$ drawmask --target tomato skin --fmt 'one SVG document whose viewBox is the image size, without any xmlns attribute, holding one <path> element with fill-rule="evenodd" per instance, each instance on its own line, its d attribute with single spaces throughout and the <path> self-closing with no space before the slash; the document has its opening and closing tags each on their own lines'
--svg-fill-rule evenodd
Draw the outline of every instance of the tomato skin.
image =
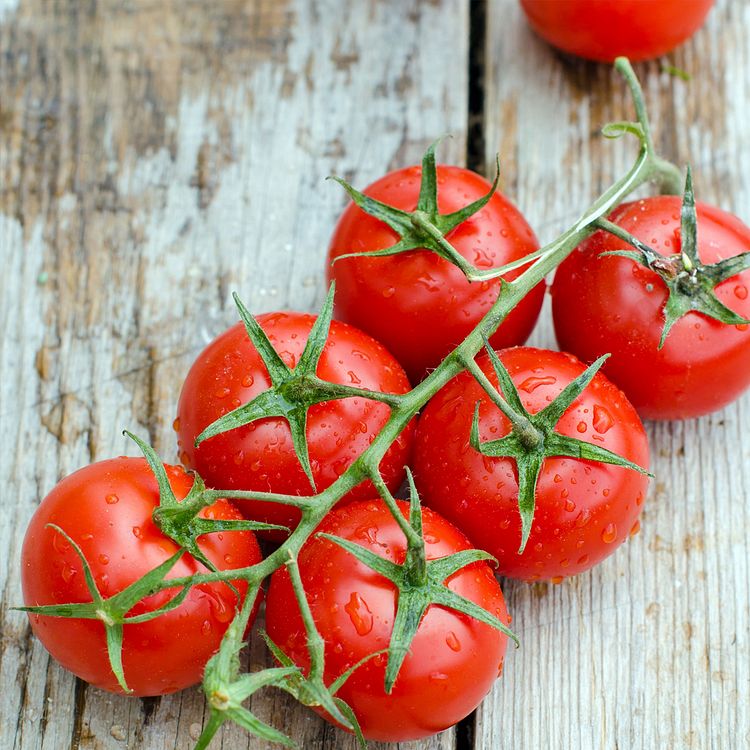
<svg viewBox="0 0 750 750">
<path fill-rule="evenodd" d="M 414 473 L 421 496 L 426 504 L 464 531 L 473 544 L 498 558 L 498 574 L 517 579 L 559 581 L 593 567 L 615 551 L 635 529 L 649 482 L 645 476 L 626 468 L 570 458 L 551 458 L 544 461 L 536 492 L 536 510 L 526 549 L 519 555 L 521 535 L 516 464 L 514 459 L 485 457 L 470 447 L 469 439 L 475 404 L 480 400 L 479 427 L 480 441 L 497 440 L 510 432 L 510 424 L 473 379 L 466 371 L 453 379 L 428 402 L 419 423 L 415 445 Z M 585 391 L 576 399 L 558 423 L 557 432 L 591 442 L 616 453 L 647 469 L 649 454 L 646 435 L 637 415 L 624 395 L 599 372 Z M 514 348 L 498 353 L 517 387 L 524 406 L 533 414 L 541 410 L 572 380 L 586 368 L 570 354 L 528 348 Z M 487 355 L 477 361 L 495 387 L 498 382 Z"/>
<path fill-rule="evenodd" d="M 384 742 L 400 742 L 426 737 L 448 728 L 470 713 L 486 695 L 502 667 L 508 638 L 499 631 L 464 615 L 432 605 L 424 615 L 390 696 L 384 690 L 386 655 L 376 656 L 357 669 L 337 694 L 352 707 L 366 738 Z M 325 641 L 325 681 L 327 685 L 365 656 L 388 647 L 398 595 L 394 585 L 335 544 L 314 535 L 304 544 L 297 561 L 317 628 Z M 400 564 L 405 558 L 405 537 L 380 499 L 350 504 L 331 513 L 317 529 L 355 542 L 379 555 Z M 305 643 L 305 632 L 287 570 L 279 569 L 272 577 L 267 599 L 266 620 L 269 636 L 293 661 L 307 671 L 309 658 Z M 447 578 L 450 589 L 481 605 L 505 624 L 508 619 L 503 595 L 488 565 L 476 562 Z M 424 508 L 424 531 L 428 561 L 471 547 L 465 536 L 437 514 Z M 408 516 L 407 504 L 399 503 L 402 512 Z"/>
<path fill-rule="evenodd" d="M 153 524 L 150 515 L 159 502 L 158 484 L 145 459 L 121 457 L 89 465 L 64 478 L 43 500 L 32 517 L 24 539 L 21 556 L 21 579 L 25 606 L 91 602 L 80 559 L 66 538 L 46 524 L 58 525 L 80 547 L 92 571 L 99 592 L 108 599 L 172 556 L 179 547 Z M 201 681 L 206 662 L 218 649 L 223 634 L 234 615 L 237 597 L 225 583 L 196 585 L 178 608 L 145 623 L 124 625 L 122 661 L 126 681 L 134 696 L 155 696 L 177 691 Z M 92 685 L 116 693 L 124 693 L 112 672 L 108 659 L 104 625 L 96 620 L 62 618 L 29 614 L 30 624 L 40 641 L 61 665 Z M 252 531 L 243 531 L 201 536 L 198 545 L 218 569 L 245 567 L 261 561 L 261 553 Z M 176 499 L 183 500 L 194 481 L 181 467 L 165 466 Z M 128 616 L 152 611 L 170 600 L 178 591 L 166 590 L 137 603 Z M 200 513 L 207 518 L 238 520 L 242 515 L 223 499 Z M 186 552 L 167 577 L 180 577 L 207 570 Z M 240 580 L 234 584 L 243 597 L 248 586 Z"/>
<path fill-rule="evenodd" d="M 368 252 L 389 248 L 400 239 L 388 226 L 351 203 L 342 214 L 332 237 L 328 254 L 327 278 L 336 280 L 337 290 L 334 312 L 336 317 L 365 331 L 382 343 L 404 367 L 411 382 L 416 384 L 471 332 L 497 298 L 501 280 L 469 282 L 459 268 L 429 251 L 414 251 L 394 256 L 377 258 L 355 257 L 332 262 L 341 255 L 356 252 Z M 522 215 L 505 196 L 497 191 L 485 207 L 453 230 L 446 238 L 464 258 L 481 268 L 499 267 L 539 249 L 538 241 Z M 492 186 L 482 177 L 464 168 L 438 165 L 438 206 L 443 215 L 458 210 L 485 195 Z M 362 191 L 367 195 L 407 212 L 416 209 L 420 189 L 421 165 L 393 171 Z M 523 343 L 529 336 L 539 315 L 545 289 L 543 281 L 529 293 L 508 316 L 491 339 L 494 346 L 503 347 Z M 505 275 L 508 280 L 516 278 L 522 271 L 518 270 Z"/>
<path fill-rule="evenodd" d="M 534 31 L 552 45 L 565 52 L 590 60 L 612 63 L 618 56 L 626 56 L 633 62 L 656 58 L 670 51 L 690 38 L 702 25 L 715 0 L 520 0 L 521 7 Z"/>
<path fill-rule="evenodd" d="M 312 489 L 295 453 L 287 420 L 280 418 L 266 418 L 205 440 L 196 450 L 194 440 L 208 426 L 225 413 L 247 402 L 272 385 L 267 370 L 241 323 L 237 323 L 211 342 L 192 365 L 181 391 L 176 424 L 181 461 L 186 467 L 197 471 L 210 487 L 228 490 L 254 490 L 297 495 L 312 495 Z M 371 443 L 390 415 L 389 406 L 360 398 L 349 398 L 313 405 L 308 412 L 307 431 L 310 462 L 318 491 L 330 486 Z M 376 340 L 352 327 L 332 320 L 329 337 L 318 364 L 317 375 L 323 380 L 392 393 L 408 392 L 410 385 L 400 365 Z M 287 365 L 294 367 L 301 355 L 316 316 L 292 312 L 278 312 L 256 316 L 259 323 Z M 381 464 L 381 473 L 388 486 L 395 492 L 403 480 L 411 455 L 415 422 L 411 422 L 388 450 Z M 295 528 L 301 513 L 294 507 L 268 502 L 238 500 L 234 502 L 246 518 Z M 372 483 L 361 484 L 341 499 L 342 504 L 373 495 Z M 283 541 L 284 533 L 260 533 L 276 541 Z"/>
<path fill-rule="evenodd" d="M 588 363 L 607 351 L 612 353 L 603 370 L 624 391 L 643 419 L 673 420 L 695 418 L 719 409 L 738 398 L 750 386 L 750 330 L 745 326 L 728 325 L 691 311 L 674 324 L 661 350 L 657 349 L 662 330 L 668 290 L 656 273 L 630 259 L 619 257 L 598 258 L 601 252 L 632 249 L 611 235 L 599 231 L 584 242 L 558 267 L 552 289 L 552 310 L 558 345 Z M 681 198 L 674 196 L 659 196 L 621 205 L 608 217 L 665 256 L 679 252 Z M 697 202 L 699 256 L 704 263 L 712 263 L 750 250 L 750 229 L 735 216 L 705 203 Z M 745 271 L 717 286 L 716 296 L 729 308 L 746 318 L 750 318 L 750 271 Z"/>
</svg>

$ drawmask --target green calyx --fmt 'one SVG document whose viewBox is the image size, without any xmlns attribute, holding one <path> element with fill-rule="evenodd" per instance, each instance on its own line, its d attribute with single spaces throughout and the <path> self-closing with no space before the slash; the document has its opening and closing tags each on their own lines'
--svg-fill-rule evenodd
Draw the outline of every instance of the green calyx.
<svg viewBox="0 0 750 750">
<path fill-rule="evenodd" d="M 419 540 L 418 544 L 408 541 L 405 562 L 401 565 L 394 563 L 353 542 L 328 534 L 319 535 L 342 547 L 368 567 L 384 576 L 394 584 L 398 590 L 397 608 L 389 647 L 385 678 L 385 691 L 390 693 L 425 612 L 433 604 L 465 614 L 498 629 L 518 643 L 516 636 L 499 619 L 471 601 L 450 590 L 445 583 L 446 579 L 464 567 L 478 561 L 495 559 L 485 551 L 473 549 L 464 550 L 439 559 L 427 560 L 422 525 L 422 510 L 411 473 L 407 468 L 410 491 L 410 504 L 409 523 Z"/>
<path fill-rule="evenodd" d="M 469 262 L 454 248 L 446 238 L 449 233 L 484 207 L 496 191 L 499 179 L 499 158 L 497 162 L 498 171 L 491 188 L 485 196 L 457 211 L 444 215 L 439 212 L 437 197 L 438 183 L 435 156 L 435 149 L 442 137 L 430 146 L 423 157 L 420 193 L 416 210 L 412 212 L 403 211 L 371 198 L 356 190 L 339 177 L 330 176 L 345 188 L 357 206 L 370 215 L 384 222 L 400 236 L 400 241 L 388 248 L 374 252 L 345 254 L 336 258 L 334 262 L 347 258 L 365 256 L 369 258 L 390 256 L 414 250 L 428 250 L 458 267 L 470 282 L 497 278 L 503 271 L 497 268 L 480 269 Z"/>
<path fill-rule="evenodd" d="M 296 366 L 292 369 L 281 358 L 258 323 L 235 294 L 234 299 L 248 335 L 267 369 L 272 385 L 249 402 L 226 414 L 207 427 L 195 440 L 196 447 L 206 439 L 264 418 L 282 417 L 288 421 L 296 454 L 313 490 L 316 491 L 309 455 L 306 432 L 308 410 L 313 405 L 332 400 L 350 397 L 360 397 L 380 401 L 394 407 L 400 403 L 399 396 L 320 380 L 316 374 L 317 366 L 327 340 L 332 317 L 335 286 L 332 282 L 323 306 L 311 330 L 303 352 Z"/>
<path fill-rule="evenodd" d="M 552 402 L 535 414 L 529 413 L 524 406 L 511 376 L 485 337 L 485 345 L 503 395 L 500 395 L 475 362 L 469 363 L 469 370 L 493 402 L 512 423 L 511 433 L 500 439 L 481 442 L 479 435 L 479 402 L 477 402 L 471 428 L 470 441 L 471 447 L 483 455 L 495 458 L 512 458 L 516 460 L 518 476 L 518 503 L 522 526 L 522 538 L 518 554 L 523 553 L 531 531 L 535 510 L 537 484 L 544 460 L 554 457 L 566 457 L 595 461 L 620 466 L 651 476 L 645 469 L 610 451 L 588 442 L 560 434 L 555 429 L 560 419 L 573 402 L 586 388 L 609 355 L 601 357 L 564 388 Z"/>
<path fill-rule="evenodd" d="M 658 348 L 662 347 L 670 330 L 679 319 L 689 312 L 695 311 L 728 325 L 742 325 L 750 322 L 725 306 L 716 296 L 715 289 L 717 285 L 750 267 L 750 251 L 712 264 L 703 264 L 699 258 L 697 238 L 697 219 L 691 170 L 688 165 L 681 215 L 680 237 L 681 247 L 679 254 L 666 257 L 651 248 L 617 225 L 604 219 L 599 219 L 596 225 L 636 248 L 632 251 L 614 251 L 601 254 L 627 257 L 647 267 L 659 275 L 669 291 L 664 310 L 665 320 Z"/>
<path fill-rule="evenodd" d="M 192 579 L 186 583 L 176 595 L 161 607 L 151 612 L 136 616 L 126 617 L 126 613 L 143 599 L 156 593 L 164 588 L 163 583 L 166 576 L 185 552 L 182 548 L 163 563 L 149 572 L 119 593 L 105 599 L 98 590 L 89 564 L 79 546 L 60 528 L 51 523 L 46 526 L 62 535 L 75 551 L 82 563 L 86 585 L 92 597 L 92 602 L 48 605 L 13 608 L 20 611 L 47 616 L 99 620 L 104 625 L 109 659 L 112 670 L 119 684 L 125 692 L 132 692 L 126 682 L 122 662 L 123 625 L 145 622 L 178 607 L 184 600 L 192 586 Z"/>
</svg>

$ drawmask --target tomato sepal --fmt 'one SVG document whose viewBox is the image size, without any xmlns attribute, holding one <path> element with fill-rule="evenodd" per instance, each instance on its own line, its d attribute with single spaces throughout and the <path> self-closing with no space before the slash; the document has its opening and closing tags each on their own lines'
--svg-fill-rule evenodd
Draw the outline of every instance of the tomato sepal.
<svg viewBox="0 0 750 750">
<path fill-rule="evenodd" d="M 415 545 L 409 536 L 404 564 L 397 564 L 352 541 L 325 533 L 316 534 L 340 546 L 369 568 L 391 581 L 398 590 L 396 612 L 389 646 L 384 685 L 386 693 L 391 693 L 399 672 L 425 612 L 432 605 L 438 605 L 467 615 L 501 631 L 518 643 L 518 639 L 503 622 L 475 603 L 449 589 L 445 583 L 446 579 L 461 569 L 476 562 L 495 559 L 488 552 L 475 549 L 463 550 L 442 558 L 426 561 L 421 505 L 411 472 L 407 468 L 410 490 L 409 524 L 420 541 Z"/>
<path fill-rule="evenodd" d="M 591 460 L 624 467 L 651 477 L 651 473 L 634 463 L 606 449 L 585 441 L 560 434 L 554 430 L 562 416 L 589 384 L 609 356 L 603 355 L 567 385 L 554 400 L 536 414 L 532 414 L 524 407 L 512 378 L 485 336 L 486 349 L 499 383 L 502 394 L 496 390 L 475 362 L 468 362 L 468 369 L 486 393 L 511 421 L 511 433 L 497 440 L 481 441 L 479 433 L 479 414 L 480 402 L 476 402 L 469 441 L 472 448 L 481 454 L 493 458 L 515 458 L 518 475 L 518 504 L 522 527 L 521 541 L 518 554 L 523 553 L 530 535 L 536 506 L 536 488 L 543 464 L 546 459 L 561 456 Z"/>
<path fill-rule="evenodd" d="M 496 192 L 499 181 L 499 157 L 496 158 L 496 177 L 490 189 L 485 195 L 468 205 L 449 214 L 440 214 L 437 197 L 438 184 L 435 151 L 437 145 L 447 136 L 443 136 L 432 143 L 423 156 L 420 191 L 416 210 L 412 212 L 401 210 L 370 197 L 358 191 L 341 178 L 332 175 L 327 177 L 341 184 L 360 209 L 388 225 L 402 239 L 390 247 L 375 251 L 342 254 L 334 259 L 334 263 L 342 259 L 362 256 L 370 258 L 391 256 L 415 250 L 430 251 L 459 268 L 470 282 L 478 280 L 483 281 L 496 278 L 505 272 L 505 268 L 479 269 L 464 258 L 450 243 L 446 238 L 449 233 L 484 207 Z"/>
<path fill-rule="evenodd" d="M 629 258 L 647 267 L 658 275 L 668 289 L 669 293 L 664 308 L 665 320 L 658 347 L 662 348 L 671 329 L 680 318 L 692 311 L 698 312 L 727 325 L 748 325 L 750 321 L 731 310 L 719 300 L 715 292 L 715 287 L 722 282 L 750 268 L 750 251 L 712 264 L 703 264 L 698 253 L 697 230 L 697 217 L 691 169 L 688 164 L 680 220 L 680 252 L 673 256 L 665 257 L 616 224 L 602 218 L 596 221 L 597 226 L 631 245 L 635 251 L 618 250 L 601 253 L 600 258 L 612 255 Z"/>
</svg>

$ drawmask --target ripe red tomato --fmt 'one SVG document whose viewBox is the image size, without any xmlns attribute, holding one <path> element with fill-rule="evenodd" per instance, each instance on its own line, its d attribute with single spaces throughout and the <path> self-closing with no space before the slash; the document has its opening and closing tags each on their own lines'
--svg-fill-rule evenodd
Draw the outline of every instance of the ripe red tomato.
<svg viewBox="0 0 750 750">
<path fill-rule="evenodd" d="M 199 473 L 209 487 L 228 490 L 253 490 L 296 495 L 312 495 L 312 488 L 295 453 L 288 422 L 282 418 L 265 418 L 207 439 L 195 448 L 194 439 L 219 417 L 245 403 L 271 386 L 270 375 L 240 322 L 220 335 L 203 351 L 189 371 L 180 396 L 176 424 L 181 463 Z M 307 434 L 311 468 L 318 492 L 331 485 L 371 443 L 390 415 L 390 407 L 374 401 L 355 397 L 315 404 L 308 411 Z M 410 387 L 401 365 L 375 340 L 355 328 L 332 320 L 328 338 L 315 374 L 323 380 L 391 393 L 405 393 Z M 292 312 L 276 312 L 257 316 L 257 320 L 286 364 L 294 368 L 304 348 L 316 316 Z M 412 449 L 414 426 L 413 421 L 388 450 L 380 466 L 384 480 L 394 492 L 403 480 Z M 300 517 L 299 509 L 269 502 L 237 500 L 235 504 L 248 519 L 295 527 Z M 359 485 L 341 500 L 345 503 L 371 496 L 375 491 L 370 482 Z M 280 541 L 284 535 L 266 534 Z"/>
<path fill-rule="evenodd" d="M 626 56 L 632 61 L 651 59 L 667 53 L 688 39 L 699 29 L 715 0 L 520 0 L 521 6 L 532 28 L 546 41 L 565 52 L 584 58 L 602 62 L 612 62 L 619 56 Z"/>
<path fill-rule="evenodd" d="M 600 253 L 633 249 L 607 232 L 599 231 L 579 246 L 557 269 L 552 291 L 552 309 L 558 345 L 588 363 L 607 351 L 613 353 L 604 366 L 605 374 L 624 391 L 643 419 L 687 419 L 707 414 L 735 400 L 750 384 L 750 332 L 745 325 L 728 325 L 691 311 L 673 325 L 662 348 L 658 348 L 664 322 L 664 307 L 669 291 L 656 273 L 628 258 L 613 256 L 599 258 Z M 680 251 L 680 197 L 658 196 L 620 205 L 608 218 L 667 257 Z M 697 201 L 699 255 L 703 263 L 712 263 L 750 250 L 750 229 L 732 214 Z M 750 317 L 750 269 L 718 285 L 716 293 L 720 301 L 746 319 Z"/>
<path fill-rule="evenodd" d="M 26 606 L 92 602 L 80 558 L 66 538 L 46 524 L 57 525 L 79 546 L 90 567 L 99 593 L 106 599 L 118 593 L 176 553 L 179 547 L 153 524 L 150 514 L 159 503 L 158 483 L 145 459 L 120 457 L 86 466 L 65 478 L 42 500 L 27 529 L 21 553 L 23 599 Z M 199 682 L 208 659 L 216 652 L 237 605 L 237 597 L 227 584 L 218 583 L 195 585 L 179 607 L 144 623 L 124 625 L 122 660 L 126 682 L 135 696 L 153 696 L 174 692 Z M 61 665 L 89 683 L 114 693 L 123 693 L 108 662 L 104 625 L 98 620 L 64 618 L 29 614 L 31 625 L 41 642 Z M 199 536 L 199 547 L 218 569 L 246 567 L 262 560 L 258 545 L 251 531 L 233 531 Z M 176 499 L 184 500 L 194 481 L 181 467 L 165 466 Z M 143 600 L 128 612 L 128 617 L 154 611 L 175 596 L 176 590 L 166 590 Z M 226 501 L 220 500 L 200 513 L 207 518 L 239 520 L 242 515 Z M 167 577 L 188 576 L 207 569 L 186 553 L 174 566 Z M 239 580 L 234 585 L 243 596 L 248 586 Z"/>
<path fill-rule="evenodd" d="M 367 332 L 383 344 L 403 366 L 412 383 L 416 384 L 468 335 L 497 299 L 501 280 L 469 282 L 458 267 L 428 251 L 412 251 L 400 255 L 370 259 L 363 256 L 343 259 L 331 264 L 334 259 L 348 253 L 378 251 L 394 245 L 400 238 L 391 228 L 351 203 L 339 219 L 329 247 L 327 278 L 337 281 L 334 316 Z M 499 191 L 495 193 L 485 207 L 450 232 L 447 239 L 462 256 L 481 269 L 498 267 L 519 259 L 538 249 L 538 241 L 520 212 Z M 491 186 L 484 178 L 467 169 L 437 165 L 438 207 L 443 215 L 467 206 L 488 193 Z M 422 166 L 413 166 L 389 173 L 363 190 L 366 195 L 405 211 L 416 210 L 420 189 Z M 540 283 L 511 312 L 490 341 L 499 348 L 522 343 L 528 338 L 538 317 L 544 294 L 544 284 Z M 516 279 L 520 270 L 505 275 L 508 280 Z"/>
<path fill-rule="evenodd" d="M 559 581 L 599 564 L 639 528 L 638 519 L 647 488 L 648 478 L 630 469 L 587 460 L 560 457 L 545 460 L 536 487 L 536 507 L 530 535 L 524 552 L 520 555 L 521 521 L 518 506 L 518 477 L 515 459 L 486 457 L 470 447 L 469 439 L 475 405 L 480 400 L 479 431 L 481 441 L 497 440 L 510 432 L 510 423 L 466 371 L 453 379 L 429 401 L 418 424 L 414 462 L 415 479 L 424 502 L 461 529 L 475 546 L 485 550 L 498 559 L 497 573 L 517 579 Z M 599 372 L 563 415 L 555 430 L 561 434 L 582 439 L 613 452 L 647 469 L 649 457 L 647 439 L 637 414 L 622 393 Z M 533 415 L 541 410 L 586 368 L 572 355 L 530 348 L 512 348 L 498 354 L 511 376 L 526 409 Z M 477 361 L 495 387 L 498 381 L 487 355 Z"/>
<path fill-rule="evenodd" d="M 454 611 L 432 605 L 426 610 L 390 695 L 383 690 L 387 655 L 377 655 L 358 668 L 336 694 L 352 707 L 365 737 L 382 742 L 400 742 L 426 737 L 448 728 L 470 713 L 486 695 L 502 668 L 508 637 L 491 626 Z M 304 545 L 298 557 L 299 570 L 317 628 L 325 641 L 325 682 L 329 685 L 364 657 L 389 647 L 398 592 L 394 584 L 362 563 L 335 543 L 313 535 Z M 355 503 L 332 512 L 317 530 L 350 540 L 395 563 L 403 564 L 406 552 L 405 536 L 381 500 Z M 297 664 L 307 671 L 310 661 L 306 646 L 305 631 L 287 570 L 282 568 L 273 575 L 268 593 L 266 618 L 269 637 Z M 508 618 L 502 593 L 487 563 L 473 563 L 447 578 L 448 588 L 476 603 L 507 624 Z M 465 536 L 437 514 L 424 509 L 423 523 L 427 560 L 440 558 L 471 547 Z M 399 503 L 404 516 L 408 516 L 408 505 Z"/>
</svg>

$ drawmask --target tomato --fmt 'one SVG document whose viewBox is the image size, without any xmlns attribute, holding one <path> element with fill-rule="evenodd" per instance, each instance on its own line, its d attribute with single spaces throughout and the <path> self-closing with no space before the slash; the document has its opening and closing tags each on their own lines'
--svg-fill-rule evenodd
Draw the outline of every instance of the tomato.
<svg viewBox="0 0 750 750">
<path fill-rule="evenodd" d="M 643 419 L 687 419 L 707 414 L 735 400 L 750 384 L 750 334 L 747 325 L 728 325 L 691 310 L 673 325 L 662 348 L 658 348 L 664 322 L 664 308 L 668 295 L 667 287 L 654 271 L 628 258 L 613 256 L 599 258 L 600 253 L 633 249 L 607 232 L 599 231 L 579 246 L 557 269 L 552 291 L 552 310 L 558 344 L 584 361 L 592 361 L 605 351 L 613 354 L 603 367 L 608 377 L 624 391 Z M 660 196 L 620 205 L 608 218 L 665 256 L 680 252 L 680 197 Z M 712 263 L 750 250 L 750 230 L 736 216 L 704 203 L 696 202 L 698 250 L 702 263 Z M 744 318 L 750 318 L 750 269 L 718 285 L 717 298 Z"/>
<path fill-rule="evenodd" d="M 253 490 L 296 495 L 310 495 L 314 492 L 294 450 L 289 424 L 284 418 L 264 418 L 210 438 L 194 448 L 195 438 L 219 417 L 245 403 L 271 386 L 270 376 L 241 322 L 217 337 L 197 359 L 189 371 L 181 392 L 175 424 L 183 465 L 198 472 L 210 487 L 228 490 Z M 318 492 L 331 485 L 369 445 L 390 416 L 390 407 L 371 400 L 353 397 L 316 404 L 309 409 L 306 430 L 311 468 Z M 317 366 L 317 374 L 322 380 L 391 393 L 405 393 L 410 385 L 400 365 L 376 340 L 354 328 L 332 320 L 327 342 Z M 257 320 L 286 364 L 294 368 L 304 348 L 316 316 L 291 312 L 276 312 L 257 316 Z M 401 484 L 411 455 L 414 429 L 413 421 L 389 448 L 380 466 L 384 480 L 394 492 Z M 297 508 L 269 502 L 239 500 L 234 503 L 248 519 L 295 527 L 301 514 Z M 373 495 L 374 489 L 368 481 L 344 496 L 342 504 Z M 269 537 L 280 541 L 284 535 L 269 533 Z"/>
<path fill-rule="evenodd" d="M 334 316 L 365 331 L 382 343 L 402 364 L 412 383 L 417 383 L 471 332 L 497 298 L 500 286 L 500 279 L 469 282 L 458 267 L 429 251 L 411 251 L 399 255 L 369 259 L 362 256 L 333 261 L 343 254 L 382 250 L 395 244 L 400 238 L 390 227 L 351 203 L 343 213 L 335 229 L 329 248 L 327 277 L 337 282 Z M 538 249 L 538 241 L 520 212 L 500 192 L 495 192 L 487 205 L 448 234 L 447 239 L 461 255 L 480 269 L 498 267 L 519 259 Z M 464 207 L 487 194 L 491 186 L 485 179 L 467 169 L 437 165 L 438 207 L 443 215 Z M 393 171 L 362 191 L 368 196 L 405 211 L 416 209 L 420 191 L 421 165 Z M 511 312 L 491 339 L 494 346 L 503 347 L 523 343 L 530 334 L 538 317 L 544 294 L 544 284 L 540 283 Z M 510 281 L 521 273 L 515 270 L 505 275 Z"/>
<path fill-rule="evenodd" d="M 154 525 L 150 515 L 159 502 L 158 484 L 145 459 L 124 457 L 91 464 L 64 478 L 43 500 L 33 515 L 25 536 L 21 556 L 23 597 L 26 606 L 92 602 L 80 558 L 65 537 L 46 524 L 57 525 L 79 546 L 91 569 L 98 590 L 105 599 L 115 595 L 175 554 L 180 548 Z M 174 692 L 199 682 L 208 659 L 218 650 L 221 639 L 234 614 L 238 598 L 226 583 L 195 585 L 177 608 L 144 623 L 124 625 L 122 659 L 125 678 L 134 696 L 153 696 Z M 108 661 L 104 624 L 98 620 L 66 618 L 29 614 L 31 625 L 40 641 L 61 665 L 87 682 L 109 691 L 123 694 Z M 199 547 L 218 569 L 246 567 L 262 560 L 258 545 L 251 531 L 234 531 L 199 536 Z M 183 500 L 194 481 L 181 467 L 166 466 L 166 471 L 177 500 Z M 172 599 L 178 591 L 168 589 L 145 599 L 128 612 L 129 617 L 153 611 Z M 200 513 L 207 518 L 239 520 L 241 514 L 223 499 Z M 188 576 L 207 569 L 186 553 L 174 566 L 167 577 Z M 245 582 L 234 582 L 241 595 L 248 589 Z"/>
<path fill-rule="evenodd" d="M 603 62 L 612 62 L 619 56 L 625 56 L 634 62 L 658 57 L 670 51 L 690 38 L 702 25 L 715 0 L 520 0 L 521 6 L 532 28 L 545 40 L 561 50 L 583 58 Z"/>
<path fill-rule="evenodd" d="M 418 424 L 414 461 L 415 479 L 424 502 L 461 529 L 474 545 L 497 557 L 499 574 L 517 579 L 562 581 L 566 577 L 585 571 L 612 554 L 639 526 L 638 519 L 647 488 L 648 478 L 630 469 L 587 460 L 560 457 L 544 460 L 536 489 L 536 506 L 529 539 L 522 554 L 517 554 L 521 541 L 521 522 L 518 505 L 518 478 L 516 460 L 483 456 L 468 444 L 475 404 L 479 401 L 479 432 L 481 441 L 497 440 L 510 432 L 510 423 L 467 371 L 453 379 L 429 401 Z M 623 394 L 599 372 L 564 414 L 555 429 L 558 433 L 591 442 L 648 469 L 648 443 L 638 416 Z M 531 415 L 540 411 L 586 368 L 572 355 L 530 348 L 514 348 L 498 353 L 516 385 L 523 404 Z M 498 380 L 486 355 L 477 361 L 495 388 Z"/>
<path fill-rule="evenodd" d="M 386 654 L 376 656 L 357 668 L 336 695 L 351 706 L 366 738 L 386 742 L 410 741 L 442 731 L 470 713 L 488 692 L 502 668 L 508 637 L 489 625 L 441 606 L 428 606 L 390 694 L 384 692 Z M 317 628 L 325 642 L 325 681 L 328 685 L 363 658 L 388 647 L 397 601 L 396 585 L 329 540 L 313 535 L 304 545 L 298 557 L 299 570 Z M 405 536 L 384 504 L 380 500 L 355 503 L 332 512 L 317 530 L 350 540 L 397 564 L 403 564 L 406 551 Z M 267 598 L 266 620 L 269 637 L 298 665 L 307 670 L 310 664 L 304 628 L 287 570 L 282 568 L 273 574 Z M 502 593 L 488 565 L 480 561 L 461 569 L 447 579 L 447 587 L 486 609 L 504 624 L 509 622 Z M 464 535 L 437 514 L 424 509 L 423 523 L 427 561 L 472 548 Z M 400 502 L 400 510 L 408 516 L 408 506 Z"/>
</svg>

